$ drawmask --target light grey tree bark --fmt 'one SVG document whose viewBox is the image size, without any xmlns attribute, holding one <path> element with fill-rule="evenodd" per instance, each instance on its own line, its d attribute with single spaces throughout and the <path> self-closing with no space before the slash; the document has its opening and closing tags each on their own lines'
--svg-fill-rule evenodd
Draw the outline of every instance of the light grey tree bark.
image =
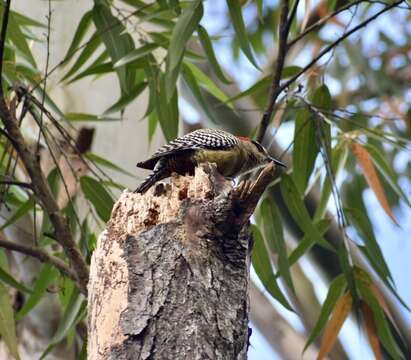
<svg viewBox="0 0 411 360">
<path fill-rule="evenodd" d="M 169 185 L 159 184 L 143 195 L 124 192 L 114 207 L 108 226 L 100 237 L 92 259 L 89 289 L 89 320 L 88 353 L 90 359 L 245 359 L 247 353 L 249 333 L 248 323 L 249 301 L 248 291 L 251 244 L 252 240 L 247 221 L 272 175 L 273 169 L 271 165 L 264 169 L 256 181 L 243 183 L 237 188 L 217 174 L 214 166 L 197 167 L 195 177 L 173 177 Z"/>
</svg>

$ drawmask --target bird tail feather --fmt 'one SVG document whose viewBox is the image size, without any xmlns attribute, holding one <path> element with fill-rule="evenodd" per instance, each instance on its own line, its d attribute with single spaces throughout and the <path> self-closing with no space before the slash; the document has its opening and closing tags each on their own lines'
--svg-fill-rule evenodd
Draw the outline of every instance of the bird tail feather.
<svg viewBox="0 0 411 360">
<path fill-rule="evenodd" d="M 165 173 L 164 169 L 157 169 L 159 170 L 154 170 L 154 172 L 147 177 L 134 192 L 143 194 L 153 185 L 158 181 L 163 179 L 167 177 Z"/>
</svg>

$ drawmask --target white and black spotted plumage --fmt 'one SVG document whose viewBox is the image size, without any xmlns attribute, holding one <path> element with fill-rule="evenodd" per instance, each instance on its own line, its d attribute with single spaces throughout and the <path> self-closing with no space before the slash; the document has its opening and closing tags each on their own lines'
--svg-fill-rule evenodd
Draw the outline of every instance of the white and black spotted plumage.
<svg viewBox="0 0 411 360">
<path fill-rule="evenodd" d="M 153 171 L 136 190 L 136 192 L 143 193 L 155 183 L 160 180 L 170 176 L 172 172 L 184 175 L 187 174 L 193 174 L 196 166 L 201 163 L 215 163 L 220 174 L 228 178 L 233 178 L 242 173 L 269 162 L 273 161 L 280 165 L 284 165 L 276 160 L 272 159 L 264 148 L 258 143 L 247 138 L 237 137 L 225 131 L 213 129 L 200 129 L 187 134 L 174 140 L 158 149 L 150 158 L 137 164 L 138 167 L 151 170 Z"/>
<path fill-rule="evenodd" d="M 137 167 L 153 170 L 160 158 L 170 156 L 174 154 L 189 151 L 204 149 L 209 149 L 218 150 L 231 148 L 237 145 L 241 141 L 236 136 L 224 131 L 216 129 L 199 129 L 180 137 L 161 147 L 154 153 L 152 157 L 145 161 L 137 163 Z"/>
</svg>

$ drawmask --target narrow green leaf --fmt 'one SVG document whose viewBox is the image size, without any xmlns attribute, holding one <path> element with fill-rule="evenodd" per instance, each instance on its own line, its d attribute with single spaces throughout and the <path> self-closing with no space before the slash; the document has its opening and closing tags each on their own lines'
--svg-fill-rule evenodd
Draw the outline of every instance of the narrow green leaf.
<svg viewBox="0 0 411 360">
<path fill-rule="evenodd" d="M 321 308 L 320 314 L 318 319 L 305 345 L 304 350 L 305 351 L 319 335 L 324 328 L 333 309 L 337 301 L 342 295 L 345 290 L 347 285 L 346 280 L 343 274 L 341 274 L 334 279 L 331 283 L 325 300 Z"/>
<path fill-rule="evenodd" d="M 308 181 L 314 168 L 315 163 L 318 153 L 318 148 L 315 136 L 315 127 L 314 120 L 311 113 L 306 107 L 302 109 L 298 110 L 295 122 L 293 157 L 293 179 L 300 193 L 304 193 L 308 183 Z"/>
<path fill-rule="evenodd" d="M 17 75 L 21 78 L 27 78 L 28 81 L 32 83 L 34 82 L 37 83 L 41 78 L 41 74 L 38 70 L 33 68 L 30 64 L 26 66 L 25 64 L 17 63 L 16 65 L 16 69 Z"/>
<path fill-rule="evenodd" d="M 233 25 L 236 34 L 241 48 L 243 52 L 248 59 L 257 69 L 261 71 L 261 70 L 256 61 L 252 52 L 250 44 L 242 15 L 241 3 L 237 0 L 227 0 L 227 3 L 230 15 Z"/>
<path fill-rule="evenodd" d="M 108 52 L 104 51 L 95 59 L 92 64 L 89 65 L 86 69 L 82 71 L 67 82 L 67 84 L 70 84 L 83 78 L 87 76 L 105 74 L 114 71 L 113 66 L 111 61 L 103 62 L 109 58 Z"/>
<path fill-rule="evenodd" d="M 146 44 L 140 47 L 133 50 L 129 53 L 120 59 L 114 64 L 114 68 L 117 68 L 126 65 L 135 61 L 149 54 L 160 46 L 160 44 L 150 43 L 152 44 Z"/>
<path fill-rule="evenodd" d="M 159 6 L 160 1 L 149 4 L 142 4 L 137 6 L 141 8 L 135 12 L 135 16 L 142 22 L 149 22 L 156 23 L 159 25 L 156 20 L 164 20 L 161 18 L 170 14 L 170 9 L 165 9 Z M 129 1 L 121 0 L 128 3 L 133 6 L 136 6 L 136 0 L 127 0 Z M 170 30 L 174 24 L 171 20 L 171 25 Z M 168 28 L 170 27 L 166 25 L 162 27 Z M 148 9 L 149 6 L 152 9 Z"/>
<path fill-rule="evenodd" d="M 358 280 L 357 285 L 361 296 L 364 300 L 370 307 L 374 316 L 374 320 L 376 324 L 377 330 L 378 335 L 381 342 L 390 355 L 392 359 L 400 359 L 404 358 L 391 332 L 390 327 L 383 310 L 379 304 L 377 300 L 367 285 Z"/>
<path fill-rule="evenodd" d="M 401 297 L 396 290 L 393 285 L 386 277 L 378 265 L 375 261 L 373 256 L 371 255 L 366 247 L 361 245 L 358 245 L 358 247 L 361 251 L 366 257 L 372 266 L 374 271 L 375 271 L 382 280 L 387 287 L 391 292 L 394 295 L 404 308 L 411 312 L 411 310 L 409 307 Z"/>
<path fill-rule="evenodd" d="M 108 168 L 119 172 L 134 178 L 134 175 L 131 173 L 125 170 L 119 166 L 106 159 L 101 157 L 96 154 L 89 152 L 88 152 L 83 156 L 89 160 L 95 163 Z"/>
<path fill-rule="evenodd" d="M 256 5 L 258 14 L 259 20 L 262 24 L 263 20 L 263 0 L 255 0 Z"/>
<path fill-rule="evenodd" d="M 37 86 L 38 84 L 37 82 L 32 84 L 38 87 L 34 90 L 34 95 L 39 99 L 43 99 L 44 97 L 45 105 L 47 105 L 49 111 L 51 111 L 55 112 L 58 116 L 62 117 L 63 113 L 60 108 L 53 100 L 48 94 L 49 93 L 45 92 L 42 86 Z"/>
<path fill-rule="evenodd" d="M 66 309 L 57 329 L 47 348 L 43 353 L 39 359 L 44 359 L 51 350 L 66 337 L 68 333 L 75 325 L 78 321 L 78 316 L 81 311 L 85 308 L 85 302 L 84 298 L 80 295 L 78 290 L 76 288 L 72 294 Z"/>
<path fill-rule="evenodd" d="M 5 253 L 5 249 L 0 248 L 0 268 L 7 270 L 9 269 L 9 264 L 8 257 Z"/>
<path fill-rule="evenodd" d="M 68 50 L 64 58 L 64 62 L 68 61 L 72 57 L 79 46 L 81 41 L 83 40 L 87 32 L 90 27 L 92 18 L 92 13 L 91 11 L 87 11 L 83 16 L 80 21 L 78 25 Z"/>
<path fill-rule="evenodd" d="M 67 84 L 70 84 L 83 78 L 89 76 L 106 74 L 114 71 L 113 66 L 111 62 L 107 62 L 105 63 L 93 65 L 89 67 L 85 70 L 80 73 L 69 81 L 68 80 Z"/>
<path fill-rule="evenodd" d="M 288 310 L 293 311 L 291 306 L 285 296 L 283 295 L 274 275 L 272 267 L 264 242 L 263 238 L 260 232 L 256 226 L 252 225 L 253 236 L 255 241 L 254 242 L 254 247 L 252 253 L 252 264 L 259 278 L 263 284 L 266 290 Z"/>
<path fill-rule="evenodd" d="M 147 65 L 144 69 L 145 74 L 148 81 L 149 91 L 149 96 L 147 108 L 143 118 L 145 118 L 154 111 L 157 101 L 156 97 L 158 96 L 159 90 L 157 86 L 158 78 L 160 72 L 161 72 L 157 64 L 155 59 L 153 55 L 148 55 Z"/>
<path fill-rule="evenodd" d="M 289 67 L 284 67 L 282 73 L 282 79 L 286 79 L 291 77 L 299 73 L 302 69 L 301 67 L 297 66 L 287 66 Z"/>
<path fill-rule="evenodd" d="M 309 236 L 305 235 L 304 235 L 303 239 L 299 242 L 298 246 L 292 251 L 289 257 L 289 262 L 290 266 L 291 266 L 297 262 L 315 243 L 315 239 Z M 317 227 L 317 228 L 320 234 L 324 235 L 327 230 L 329 226 L 331 221 L 328 219 L 322 219 L 317 223 L 313 225 Z"/>
<path fill-rule="evenodd" d="M 84 193 L 85 197 L 92 203 L 96 211 L 99 216 L 104 222 L 108 221 L 111 215 L 111 211 L 114 204 L 114 202 L 107 190 L 102 186 L 100 182 L 90 177 L 86 176 L 82 176 L 80 179 L 81 188 Z"/>
<path fill-rule="evenodd" d="M 119 100 L 118 100 L 110 107 L 104 111 L 103 116 L 109 114 L 114 113 L 119 111 L 123 111 L 125 107 L 137 98 L 144 90 L 148 84 L 147 82 L 142 82 L 138 84 L 137 84 L 134 88 L 129 90 L 129 92 L 122 95 Z"/>
<path fill-rule="evenodd" d="M 261 79 L 256 83 L 249 88 L 237 95 L 228 99 L 227 102 L 230 103 L 238 100 L 244 97 L 248 96 L 252 96 L 253 94 L 258 92 L 269 87 L 272 80 L 270 75 L 266 76 Z"/>
<path fill-rule="evenodd" d="M 77 58 L 73 65 L 70 69 L 63 77 L 60 81 L 65 81 L 73 75 L 90 59 L 101 44 L 101 38 L 94 33 L 90 38 L 87 43 L 82 50 L 80 54 Z"/>
<path fill-rule="evenodd" d="M 32 293 L 32 290 L 26 287 L 25 285 L 18 281 L 11 275 L 5 270 L 0 266 L 0 281 L 1 281 L 18 290 L 22 292 L 24 292 L 30 294 Z"/>
<path fill-rule="evenodd" d="M 313 120 L 314 120 L 316 142 L 323 150 L 323 158 L 325 158 L 328 164 L 331 160 L 331 128 L 329 123 L 325 121 L 321 116 L 316 115 Z M 311 96 L 311 101 L 314 106 L 317 107 L 317 111 L 321 112 L 331 110 L 332 104 L 332 100 L 331 95 L 327 86 L 324 84 L 317 88 Z M 325 113 L 323 117 L 327 118 L 327 113 Z"/>
<path fill-rule="evenodd" d="M 190 89 L 192 94 L 195 98 L 198 104 L 198 105 L 205 114 L 213 123 L 217 122 L 209 108 L 209 107 L 204 98 L 200 88 L 195 77 L 194 76 L 190 68 L 183 64 L 183 77 L 186 83 Z"/>
<path fill-rule="evenodd" d="M 388 267 L 385 261 L 383 254 L 377 241 L 375 237 L 372 225 L 366 214 L 358 209 L 352 208 L 345 208 L 344 211 L 348 216 L 351 225 L 355 227 L 360 234 L 370 255 L 378 267 L 383 276 L 393 281 L 393 279 L 391 275 Z"/>
<path fill-rule="evenodd" d="M 331 169 L 333 173 L 335 179 L 344 167 L 348 157 L 348 149 L 345 142 L 337 144 L 331 152 Z M 320 201 L 315 213 L 314 218 L 315 222 L 316 221 L 323 218 L 326 213 L 328 203 L 332 192 L 331 183 L 329 176 L 326 176 L 323 182 L 321 189 Z"/>
<path fill-rule="evenodd" d="M 226 84 L 230 84 L 231 82 L 224 74 L 216 57 L 212 44 L 211 40 L 208 34 L 206 29 L 200 25 L 199 25 L 197 29 L 198 36 L 202 46 L 207 56 L 209 62 L 219 80 Z"/>
<path fill-rule="evenodd" d="M 93 12 L 93 21 L 108 52 L 113 63 L 115 63 L 135 49 L 135 46 L 132 38 L 125 27 L 120 20 L 113 16 L 111 12 L 110 7 L 103 2 L 95 2 L 92 12 Z M 122 93 L 128 93 L 134 86 L 136 82 L 136 76 L 135 71 L 127 66 L 123 66 L 116 69 Z"/>
<path fill-rule="evenodd" d="M 310 95 L 312 104 L 320 110 L 328 110 L 331 108 L 332 100 L 330 92 L 328 88 L 325 84 L 323 84 L 315 90 L 313 94 L 311 96 Z"/>
<path fill-rule="evenodd" d="M 26 27 L 33 27 L 46 28 L 48 27 L 44 24 L 37 21 L 32 18 L 26 16 L 22 14 L 11 10 L 12 11 L 10 11 L 13 17 L 21 26 Z"/>
<path fill-rule="evenodd" d="M 20 26 L 14 18 L 14 14 L 10 14 L 9 21 L 9 25 L 7 30 L 7 34 L 10 39 L 26 58 L 33 67 L 37 68 L 36 62 L 33 56 L 27 41 L 26 37 L 20 28 Z"/>
<path fill-rule="evenodd" d="M 183 60 L 188 60 L 195 63 L 207 63 L 207 58 L 199 53 L 193 51 L 188 49 L 186 49 L 184 53 Z"/>
<path fill-rule="evenodd" d="M 149 144 L 151 144 L 151 142 L 155 133 L 157 127 L 158 121 L 158 117 L 155 111 L 152 111 L 148 116 L 148 134 Z"/>
<path fill-rule="evenodd" d="M 203 15 L 203 6 L 201 0 L 193 0 L 187 8 L 184 9 L 172 31 L 169 48 L 168 51 L 166 67 L 166 86 L 165 86 L 167 98 L 167 102 L 173 97 L 180 66 L 184 53 L 186 44 L 197 27 Z"/>
<path fill-rule="evenodd" d="M 116 118 L 91 114 L 85 113 L 67 113 L 63 115 L 65 119 L 72 122 L 83 121 L 119 121 L 122 119 L 120 118 Z"/>
<path fill-rule="evenodd" d="M 264 236 L 268 244 L 270 251 L 278 255 L 278 269 L 285 282 L 294 293 L 295 291 L 290 271 L 290 263 L 289 265 L 287 250 L 283 234 L 283 230 L 279 211 L 275 203 L 269 198 L 265 198 L 260 207 L 262 224 L 263 224 Z"/>
<path fill-rule="evenodd" d="M 213 82 L 210 78 L 195 65 L 193 63 L 185 62 L 184 65 L 188 67 L 200 85 L 204 89 L 223 103 L 227 103 L 229 99 L 227 95 Z M 228 104 L 228 106 L 232 107 L 232 104 Z"/>
<path fill-rule="evenodd" d="M 58 270 L 54 268 L 51 264 L 44 264 L 39 274 L 36 281 L 31 295 L 20 310 L 16 315 L 16 320 L 19 321 L 35 307 L 40 301 L 43 297 L 49 285 L 54 281 L 58 274 Z"/>
<path fill-rule="evenodd" d="M 30 198 L 25 202 L 24 202 L 8 220 L 1 226 L 0 227 L 0 231 L 4 230 L 7 227 L 14 223 L 23 216 L 27 214 L 28 212 L 32 210 L 35 205 L 35 201 L 34 198 Z"/>
<path fill-rule="evenodd" d="M 6 344 L 9 350 L 11 355 L 16 359 L 20 359 L 17 346 L 16 329 L 14 315 L 13 307 L 9 296 L 6 287 L 0 283 L 0 334 L 2 338 Z"/>
<path fill-rule="evenodd" d="M 306 235 L 313 239 L 317 243 L 323 247 L 331 251 L 335 251 L 331 245 L 326 241 L 320 233 L 318 229 L 315 227 L 302 199 L 300 194 L 292 178 L 288 174 L 283 173 L 281 177 L 281 181 L 280 185 L 281 191 L 282 196 L 289 210 L 291 215 L 300 228 Z"/>
<path fill-rule="evenodd" d="M 170 101 L 167 101 L 166 91 L 165 86 L 165 77 L 163 73 L 159 72 L 157 75 L 157 82 L 156 91 L 157 93 L 154 100 L 157 113 L 161 128 L 165 137 L 168 142 L 176 138 L 178 133 L 178 109 L 177 100 L 178 98 L 177 91 L 175 91 Z"/>
</svg>

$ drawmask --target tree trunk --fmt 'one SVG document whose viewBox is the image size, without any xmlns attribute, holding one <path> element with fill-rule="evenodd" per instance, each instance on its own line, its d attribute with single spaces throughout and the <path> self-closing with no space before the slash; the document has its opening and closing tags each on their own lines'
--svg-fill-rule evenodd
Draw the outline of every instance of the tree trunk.
<svg viewBox="0 0 411 360">
<path fill-rule="evenodd" d="M 89 289 L 89 321 L 88 354 L 90 359 L 245 359 L 247 352 L 249 332 L 248 323 L 249 300 L 248 291 L 251 244 L 252 240 L 248 224 L 248 220 L 273 173 L 272 164 L 266 167 L 254 183 L 246 182 L 233 189 L 231 183 L 221 178 L 212 164 L 197 168 L 194 177 L 173 177 L 170 185 L 158 184 L 143 195 L 125 191 L 113 208 L 112 216 L 106 229 L 100 237 L 92 259 Z"/>
</svg>

